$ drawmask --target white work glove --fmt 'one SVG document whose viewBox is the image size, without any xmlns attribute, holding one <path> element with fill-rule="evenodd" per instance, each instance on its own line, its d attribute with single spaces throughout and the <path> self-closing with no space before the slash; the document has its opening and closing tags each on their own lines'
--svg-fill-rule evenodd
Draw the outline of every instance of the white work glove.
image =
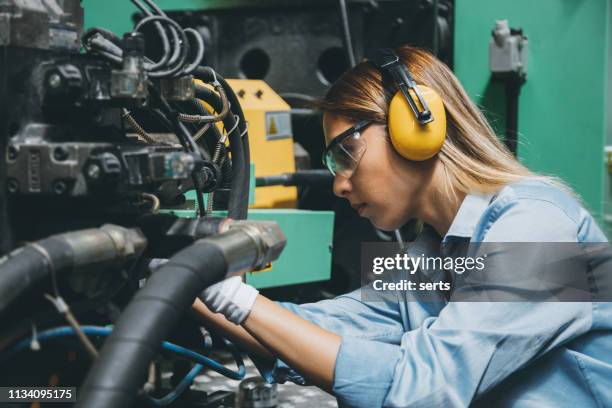
<svg viewBox="0 0 612 408">
<path fill-rule="evenodd" d="M 202 292 L 199 297 L 210 310 L 214 312 L 223 314 L 229 321 L 239 325 L 247 318 L 252 308 L 258 294 L 258 290 L 251 286 L 243 283 L 240 276 L 233 276 L 215 284 L 209 287 Z"/>
</svg>

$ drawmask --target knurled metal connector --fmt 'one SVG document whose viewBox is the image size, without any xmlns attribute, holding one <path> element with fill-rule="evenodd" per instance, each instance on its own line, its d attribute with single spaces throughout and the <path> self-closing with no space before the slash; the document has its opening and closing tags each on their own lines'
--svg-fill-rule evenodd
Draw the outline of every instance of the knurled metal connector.
<svg viewBox="0 0 612 408">
<path fill-rule="evenodd" d="M 276 221 L 257 221 L 239 220 L 231 223 L 228 229 L 240 229 L 250 236 L 256 244 L 257 248 L 258 258 L 255 263 L 254 269 L 265 269 L 271 262 L 277 260 L 285 246 L 287 241 L 285 236 Z"/>
</svg>

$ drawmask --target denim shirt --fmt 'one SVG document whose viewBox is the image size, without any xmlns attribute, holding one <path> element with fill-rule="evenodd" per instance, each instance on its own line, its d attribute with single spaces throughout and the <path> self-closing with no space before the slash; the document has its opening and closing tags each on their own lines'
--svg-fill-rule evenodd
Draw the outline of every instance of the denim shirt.
<svg viewBox="0 0 612 408">
<path fill-rule="evenodd" d="M 462 407 L 466 406 L 535 407 L 612 407 L 612 302 L 419 302 L 398 296 L 397 301 L 365 302 L 357 291 L 332 299 L 310 304 L 278 303 L 290 311 L 342 337 L 335 368 L 333 390 L 340 406 L 361 407 Z M 555 186 L 539 179 L 525 179 L 505 187 L 495 195 L 471 194 L 466 196 L 442 242 L 608 242 L 593 219 L 574 197 Z M 304 378 L 278 359 L 271 368 L 257 364 L 267 381 L 305 383 Z M 430 233 L 422 233 L 412 247 L 415 253 L 440 251 L 440 238 Z"/>
</svg>

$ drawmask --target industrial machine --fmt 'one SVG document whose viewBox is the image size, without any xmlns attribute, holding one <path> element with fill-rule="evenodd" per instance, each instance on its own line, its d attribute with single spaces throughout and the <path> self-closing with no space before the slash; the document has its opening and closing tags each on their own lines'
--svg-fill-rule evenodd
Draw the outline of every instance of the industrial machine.
<svg viewBox="0 0 612 408">
<path fill-rule="evenodd" d="M 78 0 L 54 1 L 29 0 L 0 2 L 2 33 L 0 41 L 0 228 L 0 320 L 0 344 L 1 384 L 5 386 L 78 386 L 78 407 L 163 406 L 232 406 L 233 392 L 210 393 L 187 390 L 195 377 L 206 367 L 240 379 L 246 373 L 238 351 L 232 351 L 240 370 L 234 372 L 206 356 L 212 346 L 224 348 L 229 346 L 199 328 L 188 316 L 193 300 L 205 288 L 231 274 L 265 269 L 280 256 L 287 240 L 276 222 L 247 220 L 250 174 L 249 131 L 239 98 L 222 75 L 203 64 L 204 42 L 199 32 L 172 21 L 152 0 L 134 1 L 143 14 L 122 37 L 98 26 L 83 33 L 83 8 Z M 184 204 L 189 190 L 198 206 L 193 218 L 183 218 L 160 211 Z M 148 53 L 146 46 L 159 40 L 159 55 Z M 39 401 L 41 396 L 23 394 L 18 402 Z M 61 401 L 76 402 L 75 391 Z"/>
</svg>

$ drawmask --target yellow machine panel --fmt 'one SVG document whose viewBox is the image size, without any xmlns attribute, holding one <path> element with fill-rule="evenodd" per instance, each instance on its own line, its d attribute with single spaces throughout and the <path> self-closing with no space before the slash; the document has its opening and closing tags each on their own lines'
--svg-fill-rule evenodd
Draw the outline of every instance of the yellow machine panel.
<svg viewBox="0 0 612 408">
<path fill-rule="evenodd" d="M 254 165 L 256 177 L 269 176 L 295 172 L 295 165 L 293 145 L 293 137 L 291 129 L 290 106 L 262 80 L 231 79 L 227 80 L 238 97 L 248 124 L 251 161 Z M 268 187 L 255 189 L 255 202 L 252 208 L 295 208 L 297 200 L 297 191 L 295 187 L 272 186 Z"/>
</svg>

